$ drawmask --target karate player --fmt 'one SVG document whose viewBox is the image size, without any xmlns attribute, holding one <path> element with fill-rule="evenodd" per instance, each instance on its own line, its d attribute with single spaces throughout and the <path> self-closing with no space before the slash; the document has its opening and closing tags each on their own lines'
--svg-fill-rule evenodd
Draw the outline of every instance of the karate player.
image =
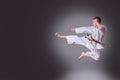
<svg viewBox="0 0 120 80">
<path fill-rule="evenodd" d="M 60 33 L 56 32 L 55 35 L 57 38 L 66 39 L 67 43 L 70 44 L 75 44 L 82 45 L 88 48 L 90 50 L 86 52 L 82 52 L 80 56 L 77 58 L 80 59 L 84 57 L 89 57 L 95 60 L 99 60 L 100 56 L 100 50 L 103 49 L 104 49 L 104 44 L 103 46 L 102 41 L 106 31 L 106 27 L 105 26 L 101 24 L 101 18 L 99 17 L 94 17 L 92 20 L 93 26 L 85 27 L 73 28 L 70 30 L 76 33 L 76 34 L 81 33 L 87 34 L 84 36 L 80 37 L 76 35 L 67 35 L 67 36 L 59 34 Z"/>
</svg>

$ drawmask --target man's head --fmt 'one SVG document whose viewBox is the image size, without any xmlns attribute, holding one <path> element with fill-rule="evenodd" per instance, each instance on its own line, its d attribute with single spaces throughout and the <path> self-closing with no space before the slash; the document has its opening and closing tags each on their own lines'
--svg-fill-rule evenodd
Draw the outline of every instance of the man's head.
<svg viewBox="0 0 120 80">
<path fill-rule="evenodd" d="M 101 18 L 97 16 L 98 17 L 94 17 L 92 21 L 94 26 L 97 26 L 97 24 L 101 24 Z"/>
</svg>

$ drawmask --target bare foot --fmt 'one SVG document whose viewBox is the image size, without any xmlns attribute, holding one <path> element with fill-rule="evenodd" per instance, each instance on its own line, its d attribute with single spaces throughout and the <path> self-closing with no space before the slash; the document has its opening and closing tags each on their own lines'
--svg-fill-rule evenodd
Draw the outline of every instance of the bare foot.
<svg viewBox="0 0 120 80">
<path fill-rule="evenodd" d="M 80 56 L 78 58 L 79 60 L 83 58 L 85 56 L 85 52 L 82 52 Z"/>
<path fill-rule="evenodd" d="M 57 32 L 56 31 L 55 36 L 62 39 L 66 39 L 66 36 L 62 35 Z"/>
</svg>

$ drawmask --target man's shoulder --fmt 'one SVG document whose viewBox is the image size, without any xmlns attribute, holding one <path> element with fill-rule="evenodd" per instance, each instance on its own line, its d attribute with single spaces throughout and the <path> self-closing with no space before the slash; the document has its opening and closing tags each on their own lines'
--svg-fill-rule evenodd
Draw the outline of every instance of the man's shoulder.
<svg viewBox="0 0 120 80">
<path fill-rule="evenodd" d="M 102 32 L 106 32 L 107 31 L 107 27 L 106 26 L 102 24 L 101 29 Z"/>
<path fill-rule="evenodd" d="M 107 29 L 107 27 L 106 26 L 102 24 L 101 27 L 103 29 Z"/>
<path fill-rule="evenodd" d="M 106 26 L 102 24 L 101 27 L 106 28 Z"/>
</svg>

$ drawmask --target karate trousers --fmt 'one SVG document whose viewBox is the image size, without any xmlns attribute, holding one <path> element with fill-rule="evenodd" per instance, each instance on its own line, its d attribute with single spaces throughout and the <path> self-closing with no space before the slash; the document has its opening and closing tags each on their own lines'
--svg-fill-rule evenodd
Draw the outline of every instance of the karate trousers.
<svg viewBox="0 0 120 80">
<path fill-rule="evenodd" d="M 68 35 L 70 36 L 66 36 L 67 44 L 73 44 L 82 45 L 89 49 L 90 51 L 85 52 L 93 59 L 96 60 L 98 60 L 100 56 L 100 49 L 96 49 L 96 48 L 92 42 L 87 38 L 84 36 L 80 37 L 76 35 Z"/>
</svg>

